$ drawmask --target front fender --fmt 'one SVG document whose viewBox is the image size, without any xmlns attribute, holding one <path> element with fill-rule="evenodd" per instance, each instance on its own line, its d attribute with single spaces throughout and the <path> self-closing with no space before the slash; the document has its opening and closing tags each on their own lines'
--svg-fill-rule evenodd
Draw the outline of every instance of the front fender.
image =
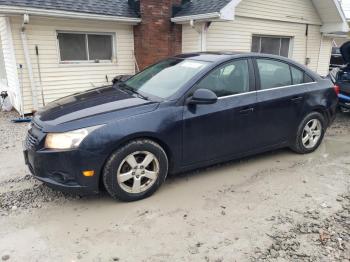
<svg viewBox="0 0 350 262">
<path fill-rule="evenodd" d="M 170 156 L 173 164 L 181 163 L 182 151 L 182 106 L 175 106 L 173 107 L 168 107 L 160 108 L 154 111 L 110 122 L 93 132 L 82 142 L 81 147 L 83 149 L 92 152 L 96 152 L 104 156 L 106 161 L 111 154 L 129 141 L 139 138 L 147 138 L 152 139 L 159 143 Z"/>
</svg>

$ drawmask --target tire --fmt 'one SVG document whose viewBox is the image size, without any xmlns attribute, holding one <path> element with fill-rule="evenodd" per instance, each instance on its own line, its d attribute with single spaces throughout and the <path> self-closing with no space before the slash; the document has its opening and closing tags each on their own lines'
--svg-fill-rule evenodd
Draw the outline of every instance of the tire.
<svg viewBox="0 0 350 262">
<path fill-rule="evenodd" d="M 296 138 L 291 147 L 291 149 L 297 153 L 302 154 L 306 154 L 314 152 L 320 145 L 322 143 L 326 129 L 326 123 L 325 119 L 323 115 L 317 112 L 312 112 L 305 117 L 301 122 L 298 128 Z M 315 134 L 318 134 L 318 132 L 310 132 L 306 131 L 307 125 L 310 127 L 315 123 L 320 123 L 318 128 L 319 132 L 319 136 L 316 142 L 313 138 L 316 138 Z M 311 139 L 304 143 L 303 140 L 306 141 L 308 137 L 314 137 Z"/>
<path fill-rule="evenodd" d="M 128 202 L 140 200 L 151 196 L 163 183 L 167 177 L 168 169 L 168 159 L 166 154 L 162 147 L 153 141 L 146 139 L 139 139 L 131 142 L 122 147 L 112 154 L 105 165 L 103 173 L 103 183 L 107 191 L 112 198 L 123 201 Z"/>
</svg>

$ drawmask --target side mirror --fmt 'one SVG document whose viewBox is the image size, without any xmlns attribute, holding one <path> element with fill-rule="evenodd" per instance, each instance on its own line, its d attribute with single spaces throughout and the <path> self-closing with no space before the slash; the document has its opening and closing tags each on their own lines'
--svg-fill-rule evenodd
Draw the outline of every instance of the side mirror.
<svg viewBox="0 0 350 262">
<path fill-rule="evenodd" d="M 218 98 L 216 94 L 212 91 L 208 89 L 199 89 L 194 92 L 193 96 L 188 99 L 187 104 L 213 104 L 217 102 Z"/>
<path fill-rule="evenodd" d="M 113 77 L 112 83 L 115 84 L 119 82 L 124 82 L 131 78 L 133 76 L 131 75 L 120 75 L 116 76 L 114 79 Z"/>
</svg>

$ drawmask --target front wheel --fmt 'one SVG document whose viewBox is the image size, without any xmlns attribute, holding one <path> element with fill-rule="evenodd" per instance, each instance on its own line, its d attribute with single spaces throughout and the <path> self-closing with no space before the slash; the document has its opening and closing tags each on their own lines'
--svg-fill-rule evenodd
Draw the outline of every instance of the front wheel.
<svg viewBox="0 0 350 262">
<path fill-rule="evenodd" d="M 168 170 L 168 161 L 167 156 L 163 149 L 156 143 L 147 139 L 141 139 L 129 143 L 112 154 L 104 169 L 103 178 L 104 185 L 108 193 L 114 198 L 123 201 L 136 201 L 150 196 L 159 188 L 166 178 Z"/>
<path fill-rule="evenodd" d="M 317 149 L 322 142 L 325 132 L 325 121 L 324 116 L 317 112 L 313 112 L 306 116 L 302 121 L 298 128 L 296 139 L 294 143 L 291 147 L 294 151 L 300 154 L 305 154 L 313 152 Z"/>
</svg>

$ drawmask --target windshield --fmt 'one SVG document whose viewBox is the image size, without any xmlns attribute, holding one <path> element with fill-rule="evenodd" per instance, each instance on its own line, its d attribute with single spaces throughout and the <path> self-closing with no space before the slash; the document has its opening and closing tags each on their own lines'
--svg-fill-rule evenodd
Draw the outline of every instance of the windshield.
<svg viewBox="0 0 350 262">
<path fill-rule="evenodd" d="M 125 82 L 124 83 L 128 88 L 146 96 L 150 95 L 158 97 L 164 99 L 168 98 L 175 94 L 182 86 L 192 78 L 199 72 L 203 70 L 209 63 L 207 62 L 191 60 L 185 60 L 173 58 L 163 61 L 148 68 L 133 77 Z"/>
</svg>

